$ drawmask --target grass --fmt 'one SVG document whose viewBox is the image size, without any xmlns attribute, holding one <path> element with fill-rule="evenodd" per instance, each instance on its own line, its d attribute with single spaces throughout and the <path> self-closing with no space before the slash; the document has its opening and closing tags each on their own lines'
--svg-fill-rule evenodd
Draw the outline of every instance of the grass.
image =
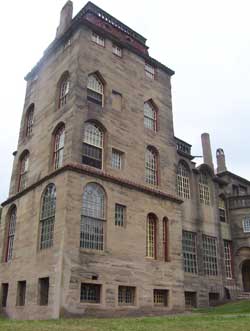
<svg viewBox="0 0 250 331">
<path fill-rule="evenodd" d="M 155 317 L 129 318 L 99 319 L 67 319 L 44 321 L 17 321 L 5 319 L 0 319 L 0 330 L 3 331 L 246 331 L 250 330 L 250 301 L 242 301 L 208 309 L 196 309 L 194 314 L 186 315 L 167 316 Z"/>
</svg>

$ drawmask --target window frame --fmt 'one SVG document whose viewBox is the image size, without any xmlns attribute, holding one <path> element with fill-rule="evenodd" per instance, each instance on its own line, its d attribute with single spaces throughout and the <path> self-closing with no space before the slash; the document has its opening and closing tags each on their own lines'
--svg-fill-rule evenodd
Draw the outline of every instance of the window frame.
<svg viewBox="0 0 250 331">
<path fill-rule="evenodd" d="M 146 183 L 151 185 L 158 186 L 159 184 L 158 161 L 159 163 L 158 157 L 159 159 L 158 152 L 155 148 L 151 146 L 147 146 L 145 153 L 145 181 Z"/>
<path fill-rule="evenodd" d="M 183 230 L 182 233 L 182 246 L 183 262 L 183 266 L 184 272 L 196 275 L 198 274 L 198 262 L 197 257 L 198 259 L 197 248 L 197 235 L 196 233 L 191 231 Z"/>
<path fill-rule="evenodd" d="M 180 161 L 177 168 L 176 181 L 176 183 L 177 195 L 182 198 L 187 200 L 191 199 L 190 182 L 190 172 L 188 166 L 182 161 Z"/>
<path fill-rule="evenodd" d="M 35 108 L 34 104 L 31 104 L 28 108 L 26 112 L 25 121 L 25 132 L 24 136 L 28 138 L 30 138 L 32 136 L 34 121 L 34 112 Z"/>
<path fill-rule="evenodd" d="M 123 162 L 124 154 L 123 152 L 118 150 L 114 148 L 112 148 L 111 161 L 111 167 L 114 169 L 118 170 L 122 170 L 123 168 Z M 117 159 L 118 157 L 118 161 Z"/>
<path fill-rule="evenodd" d="M 206 206 L 210 206 L 211 204 L 211 196 L 210 187 L 209 183 L 208 176 L 207 172 L 201 172 L 199 176 L 199 197 L 200 203 L 206 205 Z"/>
<path fill-rule="evenodd" d="M 80 303 L 87 304 L 101 304 L 102 290 L 102 286 L 101 284 L 93 283 L 89 283 L 81 282 L 80 293 Z M 84 285 L 88 290 L 89 291 L 92 287 L 92 290 L 98 291 L 94 294 L 96 295 L 96 299 L 95 300 L 87 299 L 83 299 L 83 291 Z M 87 293 L 87 296 L 90 296 L 90 293 Z"/>
<path fill-rule="evenodd" d="M 17 209 L 15 205 L 11 207 L 7 217 L 8 220 L 7 225 L 7 231 L 6 246 L 5 251 L 4 262 L 8 263 L 10 261 L 13 259 L 13 254 L 15 235 L 16 229 L 17 213 Z"/>
<path fill-rule="evenodd" d="M 146 228 L 146 258 L 157 260 L 157 218 L 155 214 L 150 213 L 147 217 Z"/>
<path fill-rule="evenodd" d="M 134 286 L 129 286 L 119 285 L 118 288 L 118 306 L 136 306 L 136 287 Z M 131 297 L 131 301 L 127 302 L 128 301 L 128 297 Z M 130 291 L 129 295 L 128 292 L 128 291 Z"/>
<path fill-rule="evenodd" d="M 248 217 L 244 217 L 242 221 L 243 232 L 245 233 L 249 233 L 250 231 L 250 216 Z"/>
<path fill-rule="evenodd" d="M 63 124 L 59 126 L 58 126 L 54 134 L 53 141 L 54 139 L 53 148 L 53 169 L 55 170 L 63 166 L 64 149 L 65 143 L 65 125 Z M 62 138 L 62 142 L 61 140 Z"/>
<path fill-rule="evenodd" d="M 127 207 L 124 205 L 117 203 L 115 205 L 115 226 L 118 227 L 125 227 L 126 223 L 126 219 Z"/>
<path fill-rule="evenodd" d="M 70 91 L 70 83 L 69 76 L 68 72 L 64 74 L 63 74 L 59 82 L 58 95 L 58 103 L 57 107 L 59 111 L 60 110 L 67 104 L 68 98 Z"/>
<path fill-rule="evenodd" d="M 157 126 L 158 122 L 157 120 L 158 114 L 158 110 L 157 108 L 152 101 L 153 100 L 149 100 L 145 102 L 144 103 L 144 128 L 150 130 L 154 132 L 157 132 Z M 150 116 L 150 111 L 152 112 L 152 116 Z M 151 125 L 147 125 L 150 123 L 151 123 Z"/>
<path fill-rule="evenodd" d="M 87 88 L 87 100 L 98 105 L 102 107 L 104 107 L 104 84 L 103 80 L 98 73 L 93 73 L 88 75 Z"/>
<path fill-rule="evenodd" d="M 203 256 L 203 265 L 205 277 L 206 276 L 218 277 L 218 247 L 217 238 L 203 234 L 202 236 Z M 215 254 L 212 253 L 216 252 L 215 253 Z"/>
<path fill-rule="evenodd" d="M 218 210 L 220 222 L 227 223 L 227 218 L 226 203 L 225 199 L 223 197 L 219 196 L 218 203 Z"/>
<path fill-rule="evenodd" d="M 145 76 L 150 79 L 153 80 L 157 79 L 156 78 L 156 67 L 152 65 L 147 62 L 145 62 L 144 66 Z"/>
<path fill-rule="evenodd" d="M 92 31 L 91 35 L 91 39 L 93 43 L 97 44 L 98 46 L 105 47 L 105 38 L 101 36 L 102 35 L 95 33 L 97 32 Z"/>
<path fill-rule="evenodd" d="M 18 181 L 18 185 L 17 192 L 23 191 L 27 186 L 27 176 L 29 169 L 29 164 L 30 154 L 28 150 L 25 150 L 21 155 L 19 161 L 19 168 Z"/>
<path fill-rule="evenodd" d="M 117 56 L 117 57 L 122 58 L 123 54 L 123 51 L 121 47 L 114 43 L 112 45 L 112 53 Z M 120 52 L 118 51 L 117 53 L 117 49 L 121 51 Z"/>
<path fill-rule="evenodd" d="M 228 279 L 233 279 L 233 263 L 232 246 L 232 241 L 227 240 L 223 240 L 224 252 L 224 263 L 226 275 L 227 280 Z"/>
</svg>

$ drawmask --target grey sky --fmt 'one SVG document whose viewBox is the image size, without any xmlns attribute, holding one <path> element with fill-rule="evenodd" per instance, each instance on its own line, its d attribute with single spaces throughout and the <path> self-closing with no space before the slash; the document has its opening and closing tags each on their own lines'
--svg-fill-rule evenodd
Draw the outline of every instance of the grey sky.
<svg viewBox="0 0 250 331">
<path fill-rule="evenodd" d="M 147 44 L 150 48 L 150 55 L 177 72 L 172 79 L 172 89 L 175 135 L 193 144 L 193 155 L 201 155 L 200 134 L 205 131 L 210 133 L 213 151 L 218 147 L 224 147 L 228 169 L 250 180 L 249 130 L 250 116 L 250 32 L 249 15 L 250 5 L 248 0 L 188 0 L 144 0 L 139 1 L 95 0 L 93 2 L 147 38 Z M 0 83 L 1 109 L 0 132 L 0 202 L 7 198 L 12 164 L 12 153 L 16 148 L 25 90 L 24 76 L 39 60 L 44 50 L 53 39 L 59 20 L 60 10 L 66 0 L 24 0 L 20 1 L 2 1 L 0 25 L 1 31 L 1 78 Z M 74 0 L 74 15 L 87 3 L 82 0 Z"/>
</svg>

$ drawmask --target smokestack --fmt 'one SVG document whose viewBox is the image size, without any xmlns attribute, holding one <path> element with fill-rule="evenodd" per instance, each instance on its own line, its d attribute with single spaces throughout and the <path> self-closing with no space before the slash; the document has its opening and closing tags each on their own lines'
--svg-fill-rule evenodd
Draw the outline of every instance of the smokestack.
<svg viewBox="0 0 250 331">
<path fill-rule="evenodd" d="M 227 171 L 225 157 L 224 150 L 222 148 L 218 148 L 220 149 L 217 149 L 216 153 L 217 163 L 217 173 L 218 173 L 222 172 Z"/>
<path fill-rule="evenodd" d="M 60 17 L 60 21 L 56 34 L 56 38 L 60 37 L 68 28 L 69 27 L 72 20 L 73 10 L 73 2 L 69 0 L 66 3 L 63 7 L 61 11 Z"/>
<path fill-rule="evenodd" d="M 202 147 L 203 151 L 203 155 L 204 163 L 208 165 L 214 170 L 213 162 L 212 157 L 211 147 L 210 142 L 210 138 L 208 133 L 204 133 L 201 135 Z"/>
</svg>

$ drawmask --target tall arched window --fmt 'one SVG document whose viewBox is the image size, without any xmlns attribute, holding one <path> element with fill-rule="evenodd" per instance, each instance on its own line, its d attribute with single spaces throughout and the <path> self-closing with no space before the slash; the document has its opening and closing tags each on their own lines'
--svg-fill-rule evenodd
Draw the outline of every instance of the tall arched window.
<svg viewBox="0 0 250 331">
<path fill-rule="evenodd" d="M 15 206 L 11 208 L 9 215 L 9 217 L 7 227 L 8 225 L 7 232 L 7 236 L 6 249 L 5 262 L 7 262 L 11 260 L 12 259 L 13 251 L 13 247 L 15 234 L 16 222 L 16 208 Z"/>
<path fill-rule="evenodd" d="M 144 103 L 144 127 L 150 129 L 154 131 L 156 131 L 157 127 L 156 128 L 157 122 L 157 111 L 152 103 L 152 102 L 149 101 Z"/>
<path fill-rule="evenodd" d="M 145 182 L 153 185 L 157 185 L 158 183 L 158 176 L 157 157 L 157 152 L 154 148 L 150 147 L 147 147 L 145 155 Z"/>
<path fill-rule="evenodd" d="M 147 218 L 146 231 L 146 257 L 148 257 L 156 259 L 156 225 L 157 219 L 155 215 L 153 214 L 149 214 Z"/>
<path fill-rule="evenodd" d="M 221 222 L 226 222 L 226 208 L 225 199 L 221 196 L 220 195 L 218 203 L 219 209 L 219 217 Z"/>
<path fill-rule="evenodd" d="M 55 222 L 56 202 L 56 188 L 54 184 L 49 184 L 45 189 L 42 196 L 41 212 L 40 217 L 40 249 L 43 249 L 48 248 L 53 246 L 54 223 Z"/>
<path fill-rule="evenodd" d="M 58 107 L 59 109 L 63 107 L 67 102 L 70 86 L 69 76 L 67 72 L 66 74 L 63 75 L 59 83 L 59 94 Z"/>
<path fill-rule="evenodd" d="M 199 184 L 199 190 L 200 202 L 206 205 L 210 205 L 210 191 L 209 187 L 208 176 L 206 172 L 202 172 L 200 173 Z"/>
<path fill-rule="evenodd" d="M 102 169 L 103 149 L 103 133 L 102 131 L 96 124 L 92 123 L 86 123 L 85 126 L 84 131 L 83 144 L 83 148 L 82 163 L 85 164 L 92 166 L 96 168 Z"/>
<path fill-rule="evenodd" d="M 34 104 L 32 104 L 28 109 L 26 113 L 25 126 L 25 135 L 26 137 L 30 137 L 32 133 L 33 128 L 34 116 Z"/>
<path fill-rule="evenodd" d="M 103 106 L 104 100 L 104 91 L 103 84 L 99 78 L 96 74 L 92 74 L 88 76 L 87 92 L 87 96 L 88 100 L 100 105 Z"/>
<path fill-rule="evenodd" d="M 27 151 L 25 151 L 22 155 L 20 159 L 19 166 L 19 170 L 18 187 L 18 192 L 24 190 L 27 186 L 27 178 L 29 163 L 29 152 Z"/>
<path fill-rule="evenodd" d="M 185 163 L 181 162 L 180 162 L 177 169 L 177 179 L 176 177 L 177 183 L 177 194 L 181 197 L 185 199 L 190 199 L 190 182 L 189 177 L 190 175 L 189 170 Z"/>
<path fill-rule="evenodd" d="M 169 229 L 169 225 L 167 217 L 164 217 L 163 220 L 163 254 L 164 260 L 165 262 L 169 261 Z"/>
<path fill-rule="evenodd" d="M 88 249 L 103 250 L 104 248 L 104 236 L 105 214 L 105 193 L 103 189 L 100 185 L 94 183 L 90 183 L 85 187 L 83 195 L 83 202 L 81 215 L 80 232 L 80 247 Z"/>
<path fill-rule="evenodd" d="M 63 125 L 56 130 L 54 137 L 54 155 L 53 157 L 54 169 L 57 169 L 62 166 L 63 162 L 64 147 L 65 133 L 65 126 Z"/>
</svg>

